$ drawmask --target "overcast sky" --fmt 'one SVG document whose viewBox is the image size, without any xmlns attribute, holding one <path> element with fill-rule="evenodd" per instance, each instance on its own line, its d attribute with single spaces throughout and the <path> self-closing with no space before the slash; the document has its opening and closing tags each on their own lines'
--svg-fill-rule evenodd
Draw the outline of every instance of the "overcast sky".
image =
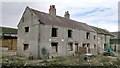
<svg viewBox="0 0 120 68">
<path fill-rule="evenodd" d="M 57 14 L 58 15 L 63 17 L 65 12 L 65 11 L 69 11 L 70 15 L 70 18 L 74 20 L 78 20 L 76 21 L 87 23 L 89 25 L 96 26 L 101 28 L 106 29 L 112 32 L 117 31 L 118 31 L 118 4 L 119 0 L 32 0 L 34 1 L 30 0 L 31 1 L 27 0 L 17 0 L 17 2 L 14 0 L 9 0 L 5 1 L 3 0 L 0 2 L 0 6 L 3 6 L 1 7 L 0 8 L 0 22 L 1 22 L 0 26 L 5 26 L 10 27 L 17 28 L 17 24 L 18 24 L 21 17 L 24 11 L 26 6 L 30 6 L 28 7 L 33 8 L 41 11 L 44 12 L 48 13 L 49 7 L 49 6 L 53 4 L 56 8 Z"/>
</svg>

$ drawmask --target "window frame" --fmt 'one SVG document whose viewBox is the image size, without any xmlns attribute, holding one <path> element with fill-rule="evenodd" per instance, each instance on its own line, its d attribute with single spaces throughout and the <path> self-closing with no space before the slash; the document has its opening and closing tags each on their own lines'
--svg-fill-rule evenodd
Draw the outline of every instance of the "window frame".
<svg viewBox="0 0 120 68">
<path fill-rule="evenodd" d="M 68 38 L 72 38 L 72 30 L 69 29 L 68 32 Z"/>
<path fill-rule="evenodd" d="M 29 32 L 29 27 L 24 27 L 25 33 Z"/>
<path fill-rule="evenodd" d="M 96 39 L 96 35 L 94 35 L 94 39 Z"/>
<path fill-rule="evenodd" d="M 87 47 L 90 48 L 90 44 L 88 42 Z"/>
<path fill-rule="evenodd" d="M 96 49 L 96 44 L 94 44 L 94 49 Z"/>
<path fill-rule="evenodd" d="M 53 52 L 53 48 L 52 51 L 53 53 L 58 53 L 58 43 L 56 42 L 51 42 L 51 47 L 53 47 L 51 48 L 55 47 L 55 52 Z"/>
<path fill-rule="evenodd" d="M 84 43 L 83 42 L 82 47 L 86 47 L 86 44 Z"/>
<path fill-rule="evenodd" d="M 90 39 L 90 32 L 87 32 L 86 35 L 86 39 Z"/>
<path fill-rule="evenodd" d="M 51 32 L 51 37 L 58 37 L 58 28 L 52 27 Z"/>
<path fill-rule="evenodd" d="M 69 51 L 73 51 L 73 43 L 71 42 L 69 43 L 68 44 L 68 49 Z"/>
<path fill-rule="evenodd" d="M 29 48 L 29 44 L 24 44 L 23 50 L 25 51 L 26 50 Z"/>
</svg>

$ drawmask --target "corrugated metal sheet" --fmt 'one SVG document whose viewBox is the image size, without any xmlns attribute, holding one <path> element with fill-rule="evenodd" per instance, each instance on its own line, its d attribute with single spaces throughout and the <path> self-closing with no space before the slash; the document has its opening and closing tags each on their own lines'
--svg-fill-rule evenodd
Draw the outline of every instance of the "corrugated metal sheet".
<svg viewBox="0 0 120 68">
<path fill-rule="evenodd" d="M 1 29 L 0 33 L 9 34 L 17 34 L 17 29 L 13 28 L 4 27 L 0 27 L 0 31 Z"/>
<path fill-rule="evenodd" d="M 47 13 L 46 13 L 32 9 L 31 9 L 33 13 L 37 16 L 40 21 L 41 22 L 46 25 L 50 25 L 57 26 L 66 27 L 70 28 L 83 30 L 88 31 L 94 32 L 96 31 L 91 28 L 91 27 L 84 23 L 75 21 L 70 19 L 67 19 L 63 17 L 57 16 L 53 16 Z"/>
</svg>

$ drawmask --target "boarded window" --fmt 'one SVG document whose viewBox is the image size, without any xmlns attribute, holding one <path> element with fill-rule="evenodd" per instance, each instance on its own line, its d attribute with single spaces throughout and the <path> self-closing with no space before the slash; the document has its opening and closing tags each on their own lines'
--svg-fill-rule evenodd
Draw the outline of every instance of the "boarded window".
<svg viewBox="0 0 120 68">
<path fill-rule="evenodd" d="M 69 51 L 73 51 L 73 43 L 68 43 Z"/>
<path fill-rule="evenodd" d="M 54 53 L 58 52 L 58 43 L 52 42 L 51 45 L 52 49 L 52 53 Z"/>
<path fill-rule="evenodd" d="M 29 27 L 25 27 L 25 32 L 29 32 Z"/>
<path fill-rule="evenodd" d="M 86 34 L 86 39 L 89 39 L 90 37 L 90 33 L 88 31 Z"/>
<path fill-rule="evenodd" d="M 24 44 L 24 50 L 27 50 L 29 45 L 28 44 Z"/>
<path fill-rule="evenodd" d="M 68 30 L 68 37 L 71 38 L 72 36 L 72 30 Z"/>
<path fill-rule="evenodd" d="M 52 28 L 52 34 L 51 32 L 52 37 L 57 37 L 57 28 Z"/>
</svg>

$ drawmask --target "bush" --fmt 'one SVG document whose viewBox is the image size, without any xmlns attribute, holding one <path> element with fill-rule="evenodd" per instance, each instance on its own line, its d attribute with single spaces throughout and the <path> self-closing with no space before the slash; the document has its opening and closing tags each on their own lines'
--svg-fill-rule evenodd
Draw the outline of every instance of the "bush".
<svg viewBox="0 0 120 68">
<path fill-rule="evenodd" d="M 45 59 L 49 57 L 49 54 L 46 48 L 42 48 L 41 52 L 43 57 L 43 59 Z"/>
<path fill-rule="evenodd" d="M 120 58 L 117 58 L 117 60 L 113 62 L 113 66 L 114 65 L 120 66 Z"/>
</svg>

